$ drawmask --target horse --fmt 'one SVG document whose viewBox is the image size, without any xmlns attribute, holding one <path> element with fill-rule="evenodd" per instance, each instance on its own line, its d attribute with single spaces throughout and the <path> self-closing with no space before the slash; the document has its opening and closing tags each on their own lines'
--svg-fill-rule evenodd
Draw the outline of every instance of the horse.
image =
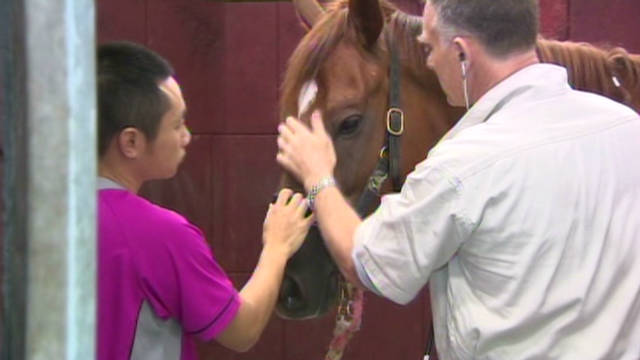
<svg viewBox="0 0 640 360">
<path fill-rule="evenodd" d="M 311 111 L 318 108 L 322 113 L 325 127 L 332 138 L 338 160 L 334 174 L 341 191 L 354 207 L 370 182 L 369 177 L 385 155 L 396 164 L 395 176 L 400 184 L 417 163 L 425 159 L 429 150 L 460 118 L 465 109 L 450 106 L 434 72 L 426 68 L 426 54 L 416 40 L 421 31 L 421 17 L 406 14 L 384 0 L 338 0 L 323 7 L 314 0 L 294 0 L 298 13 L 310 28 L 290 57 L 282 85 L 280 112 L 281 121 L 293 114 L 308 123 Z M 606 50 L 584 43 L 562 42 L 538 38 L 537 52 L 542 62 L 554 63 L 567 67 L 570 82 L 574 88 L 602 94 L 640 111 L 640 56 L 630 54 L 621 48 Z M 288 262 L 276 309 L 279 316 L 290 319 L 302 319 L 322 316 L 337 304 L 340 291 L 339 272 L 328 253 L 317 228 L 312 227 L 303 246 Z M 403 117 L 402 130 L 389 122 L 388 95 L 396 86 L 399 91 L 399 108 Z M 314 104 L 310 110 L 299 109 L 299 94 L 312 79 L 318 88 Z M 285 172 L 281 180 L 281 186 L 303 191 L 302 185 Z M 390 137 L 400 144 L 394 155 L 386 146 Z M 357 210 L 365 217 L 378 203 Z M 387 183 L 381 189 L 382 194 L 393 191 L 392 185 Z M 398 64 L 397 76 L 391 76 L 393 64 Z M 401 130 L 400 135 L 387 135 Z"/>
</svg>

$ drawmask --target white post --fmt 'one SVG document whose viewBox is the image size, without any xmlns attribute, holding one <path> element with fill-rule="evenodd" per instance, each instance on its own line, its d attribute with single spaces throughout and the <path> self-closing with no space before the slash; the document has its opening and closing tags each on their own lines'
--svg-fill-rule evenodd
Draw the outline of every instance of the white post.
<svg viewBox="0 0 640 360">
<path fill-rule="evenodd" d="M 0 48 L 10 50 L 3 58 L 5 109 L 1 109 L 5 152 L 5 180 L 4 199 L 6 206 L 5 218 L 3 295 L 4 305 L 2 354 L 4 359 L 95 359 L 96 293 L 96 151 L 95 49 L 95 19 L 94 0 L 2 0 L 0 20 L 6 30 L 0 30 Z"/>
</svg>

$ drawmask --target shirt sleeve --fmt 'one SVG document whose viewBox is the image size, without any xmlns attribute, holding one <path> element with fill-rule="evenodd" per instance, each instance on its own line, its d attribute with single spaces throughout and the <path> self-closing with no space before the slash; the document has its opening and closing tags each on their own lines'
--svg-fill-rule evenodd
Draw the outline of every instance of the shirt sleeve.
<svg viewBox="0 0 640 360">
<path fill-rule="evenodd" d="M 432 272 L 445 265 L 453 256 L 468 236 L 471 230 L 460 208 L 459 192 L 462 184 L 445 170 L 422 163 L 408 176 L 401 193 L 383 196 L 380 207 L 357 228 L 354 239 L 354 247 L 352 256 L 362 282 L 374 291 L 400 304 L 405 304 L 412 300 L 426 283 Z"/>
<path fill-rule="evenodd" d="M 163 229 L 162 237 L 156 246 L 147 247 L 147 254 L 138 257 L 141 262 L 139 266 L 143 291 L 158 316 L 175 318 L 179 321 L 185 333 L 195 336 L 204 341 L 208 341 L 225 329 L 235 316 L 240 306 L 240 298 L 231 281 L 216 261 L 200 230 L 185 221 Z"/>
</svg>

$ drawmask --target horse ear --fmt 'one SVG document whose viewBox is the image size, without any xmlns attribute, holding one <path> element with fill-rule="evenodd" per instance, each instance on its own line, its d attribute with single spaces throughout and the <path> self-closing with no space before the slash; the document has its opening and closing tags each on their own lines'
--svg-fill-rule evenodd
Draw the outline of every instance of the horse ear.
<svg viewBox="0 0 640 360">
<path fill-rule="evenodd" d="M 313 27 L 313 26 L 319 19 L 324 13 L 323 7 L 315 0 L 293 0 L 294 7 L 298 16 L 307 30 Z"/>
<path fill-rule="evenodd" d="M 379 0 L 349 0 L 349 11 L 348 18 L 363 42 L 364 48 L 369 48 L 375 44 L 382 30 L 384 23 L 383 14 L 379 4 Z"/>
</svg>

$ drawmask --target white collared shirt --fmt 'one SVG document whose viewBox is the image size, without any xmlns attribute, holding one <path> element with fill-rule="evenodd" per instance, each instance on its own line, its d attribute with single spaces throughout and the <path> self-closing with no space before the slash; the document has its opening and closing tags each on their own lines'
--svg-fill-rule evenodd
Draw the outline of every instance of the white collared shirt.
<svg viewBox="0 0 640 360">
<path fill-rule="evenodd" d="M 398 303 L 408 303 L 429 280 L 437 347 L 441 359 L 640 359 L 640 159 L 640 118 L 633 110 L 600 96 L 572 90 L 568 85 L 565 69 L 554 65 L 536 64 L 523 69 L 498 84 L 483 96 L 407 178 L 401 193 L 384 197 L 378 210 L 363 222 L 356 231 L 353 257 L 363 282 L 373 284 L 375 291 Z"/>
</svg>

